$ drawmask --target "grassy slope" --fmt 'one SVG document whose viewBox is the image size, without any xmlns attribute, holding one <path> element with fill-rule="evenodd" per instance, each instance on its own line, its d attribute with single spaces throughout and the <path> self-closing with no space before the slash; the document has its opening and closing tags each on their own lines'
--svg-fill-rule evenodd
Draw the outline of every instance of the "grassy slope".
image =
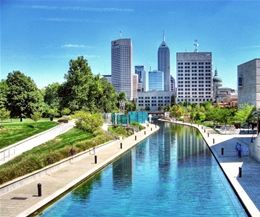
<svg viewBox="0 0 260 217">
<path fill-rule="evenodd" d="M 4 128 L 0 128 L 0 149 L 8 146 L 9 145 L 13 144 L 29 137 L 42 132 L 51 128 L 59 124 L 56 122 L 45 121 L 47 122 L 40 122 L 34 123 L 36 122 L 26 123 L 15 123 L 3 124 Z"/>
</svg>

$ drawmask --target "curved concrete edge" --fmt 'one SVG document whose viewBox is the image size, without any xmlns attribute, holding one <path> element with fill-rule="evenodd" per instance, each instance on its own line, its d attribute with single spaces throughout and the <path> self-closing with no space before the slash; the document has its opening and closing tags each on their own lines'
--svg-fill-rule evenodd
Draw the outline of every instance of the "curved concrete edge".
<svg viewBox="0 0 260 217">
<path fill-rule="evenodd" d="M 220 166 L 225 175 L 233 188 L 239 199 L 250 216 L 254 217 L 258 217 L 260 216 L 260 212 L 259 211 L 248 195 L 237 180 L 237 175 L 235 178 L 232 174 L 226 164 L 221 162 L 218 158 L 218 156 L 214 149 L 208 144 L 210 144 L 209 139 L 203 131 L 198 125 L 174 121 L 169 121 L 160 119 L 160 121 L 168 122 L 170 123 L 183 125 L 193 127 L 199 130 L 204 140 L 210 149 L 216 160 Z M 203 126 L 203 127 L 207 129 L 211 129 L 211 128 Z M 220 137 L 222 135 L 216 134 Z"/>
<path fill-rule="evenodd" d="M 160 129 L 157 125 L 154 131 L 153 131 L 149 134 L 144 134 L 147 135 L 138 140 L 134 141 L 133 142 L 130 146 L 126 148 L 121 150 L 120 152 L 112 156 L 105 161 L 101 164 L 88 171 L 79 177 L 62 188 L 57 190 L 57 191 L 47 197 L 31 207 L 18 215 L 18 217 L 22 217 L 31 215 L 53 201 L 54 200 L 61 195 L 65 193 L 82 182 L 94 175 L 113 162 L 128 151 L 130 150 L 135 146 L 155 133 Z M 136 135 L 133 135 L 129 137 L 132 137 Z M 139 132 L 143 132 L 143 129 L 142 131 Z M 128 136 L 126 139 L 129 138 Z"/>
</svg>

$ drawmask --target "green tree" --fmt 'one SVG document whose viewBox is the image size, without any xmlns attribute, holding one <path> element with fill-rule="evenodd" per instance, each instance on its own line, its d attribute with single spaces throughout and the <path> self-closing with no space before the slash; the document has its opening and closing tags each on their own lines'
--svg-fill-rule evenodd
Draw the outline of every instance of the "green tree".
<svg viewBox="0 0 260 217">
<path fill-rule="evenodd" d="M 62 108 L 61 114 L 64 115 L 69 115 L 71 112 L 69 108 L 64 108 L 63 110 Z"/>
<path fill-rule="evenodd" d="M 35 113 L 31 114 L 31 118 L 34 122 L 35 121 L 37 127 L 37 121 L 39 121 L 41 119 L 42 115 L 40 112 L 33 112 Z"/>
<path fill-rule="evenodd" d="M 51 120 L 53 120 L 53 118 L 59 116 L 60 115 L 58 109 L 54 108 L 52 110 L 51 108 L 48 112 L 48 113 L 50 116 Z"/>
<path fill-rule="evenodd" d="M 145 111 L 150 111 L 150 108 L 147 104 L 145 107 Z"/>
<path fill-rule="evenodd" d="M 171 106 L 175 105 L 176 103 L 176 99 L 175 95 L 172 95 L 171 98 Z"/>
<path fill-rule="evenodd" d="M 241 104 L 241 106 L 240 104 L 237 112 L 236 112 L 234 117 L 234 121 L 238 122 L 242 124 L 246 122 L 248 125 L 248 127 L 254 116 L 255 110 L 255 106 L 246 104 Z"/>
<path fill-rule="evenodd" d="M 195 118 L 195 119 L 201 121 L 199 122 L 203 122 L 204 121 L 206 117 L 205 113 L 201 112 L 197 112 Z"/>
<path fill-rule="evenodd" d="M 44 102 L 50 106 L 50 108 L 54 108 L 58 109 L 60 108 L 60 104 L 59 89 L 61 85 L 57 82 L 50 84 L 46 87 L 45 86 L 44 93 Z"/>
<path fill-rule="evenodd" d="M 43 101 L 43 97 L 40 91 L 37 87 L 33 80 L 29 77 L 25 76 L 24 74 L 19 71 L 15 71 L 13 72 L 8 74 L 7 79 L 6 81 L 9 89 L 9 91 L 7 95 L 7 109 L 11 111 L 11 117 L 19 117 L 21 122 L 23 117 L 29 117 L 33 112 L 42 110 Z"/>
<path fill-rule="evenodd" d="M 100 83 L 102 88 L 102 92 L 95 98 L 99 99 L 97 101 L 97 105 L 96 105 L 98 109 L 106 113 L 111 112 L 117 112 L 118 110 L 118 101 L 117 99 L 118 95 L 115 90 L 111 83 L 107 81 L 108 80 L 104 77 L 103 76 L 100 80 Z"/>
<path fill-rule="evenodd" d="M 101 127 L 103 123 L 103 119 L 101 115 L 102 114 L 92 114 L 88 112 L 83 111 L 81 110 L 82 111 L 77 111 L 73 116 L 73 118 L 77 119 L 75 122 L 76 127 L 87 132 L 92 133 L 100 127 Z"/>
<path fill-rule="evenodd" d="M 171 105 L 169 104 L 167 104 L 164 109 L 164 111 L 170 111 L 171 107 Z"/>
<path fill-rule="evenodd" d="M 2 124 L 4 120 L 9 118 L 10 116 L 10 111 L 9 111 L 5 108 L 1 108 L 0 111 L 0 116 L 1 122 Z"/>
<path fill-rule="evenodd" d="M 2 80 L 0 83 L 0 108 L 2 108 L 6 107 L 7 103 L 7 102 L 8 86 L 6 82 L 6 80 Z"/>
<path fill-rule="evenodd" d="M 181 118 L 179 117 L 183 116 L 184 112 L 183 111 L 182 106 L 178 105 L 174 105 L 174 107 L 173 105 L 170 111 L 170 115 L 176 118 Z"/>
<path fill-rule="evenodd" d="M 86 61 L 82 55 L 75 60 L 70 60 L 69 65 L 70 66 L 68 72 L 64 77 L 66 80 L 59 89 L 59 95 L 61 98 L 61 108 L 67 107 L 73 112 L 79 110 L 81 110 L 84 106 L 88 108 L 91 112 L 95 110 L 96 101 L 97 101 L 96 97 L 102 93 L 101 86 L 99 80 L 99 75 L 93 76 L 91 69 L 88 64 L 87 59 Z"/>
</svg>

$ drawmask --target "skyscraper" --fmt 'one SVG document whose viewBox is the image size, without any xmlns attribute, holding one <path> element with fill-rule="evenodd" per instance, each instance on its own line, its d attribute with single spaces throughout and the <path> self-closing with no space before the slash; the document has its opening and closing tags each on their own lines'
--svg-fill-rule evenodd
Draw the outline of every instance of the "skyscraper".
<svg viewBox="0 0 260 217">
<path fill-rule="evenodd" d="M 141 90 L 137 90 L 140 92 L 145 92 L 146 90 L 146 67 L 144 66 L 135 66 L 135 74 L 139 75 L 138 76 L 138 81 L 139 85 L 141 82 Z"/>
<path fill-rule="evenodd" d="M 112 41 L 111 44 L 111 68 L 112 84 L 115 89 L 117 93 L 122 92 L 126 92 L 126 96 L 128 100 L 132 100 L 133 93 L 132 76 L 132 44 L 131 39 L 117 39 L 119 40 Z"/>
<path fill-rule="evenodd" d="M 163 91 L 164 87 L 164 73 L 161 71 L 153 70 L 155 71 L 149 71 L 149 91 L 155 91 L 153 90 L 159 91 Z"/>
<path fill-rule="evenodd" d="M 212 52 L 195 52 L 185 52 L 177 53 L 177 62 L 176 66 L 177 76 L 177 102 L 185 102 L 185 101 L 193 103 L 201 103 L 207 101 L 213 101 L 213 90 L 212 67 Z"/>
<path fill-rule="evenodd" d="M 159 47 L 158 52 L 158 71 L 163 71 L 164 75 L 164 91 L 171 91 L 170 80 L 170 50 L 165 41 L 165 36 L 163 32 L 163 41 Z"/>
</svg>

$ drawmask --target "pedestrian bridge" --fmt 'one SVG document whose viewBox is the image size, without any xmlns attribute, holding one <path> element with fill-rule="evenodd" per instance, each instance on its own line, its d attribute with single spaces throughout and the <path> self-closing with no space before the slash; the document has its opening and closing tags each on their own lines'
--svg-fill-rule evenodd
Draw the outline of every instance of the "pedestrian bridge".
<svg viewBox="0 0 260 217">
<path fill-rule="evenodd" d="M 161 116 L 162 117 L 167 116 L 164 114 L 169 112 L 161 111 L 148 111 L 148 115 L 157 116 Z"/>
</svg>

